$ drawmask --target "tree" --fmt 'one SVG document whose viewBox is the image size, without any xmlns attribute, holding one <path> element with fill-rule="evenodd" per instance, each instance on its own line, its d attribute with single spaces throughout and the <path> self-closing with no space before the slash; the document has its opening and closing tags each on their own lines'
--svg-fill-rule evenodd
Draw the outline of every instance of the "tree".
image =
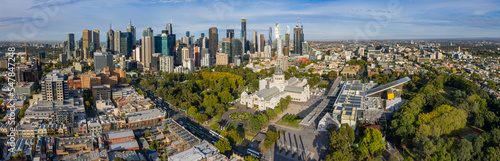
<svg viewBox="0 0 500 161">
<path fill-rule="evenodd" d="M 149 108 L 150 109 L 154 109 L 154 105 L 150 105 Z"/>
<path fill-rule="evenodd" d="M 338 75 L 339 74 L 335 71 L 330 71 L 329 73 L 328 71 L 327 77 L 329 81 L 331 81 L 335 79 L 336 79 L 336 78 Z"/>
<path fill-rule="evenodd" d="M 219 141 L 215 143 L 215 146 L 219 149 L 222 154 L 223 154 L 231 150 L 232 147 L 231 146 L 228 140 L 224 139 L 220 139 Z"/>
<path fill-rule="evenodd" d="M 382 135 L 380 131 L 377 130 L 372 128 L 369 128 L 364 131 L 364 133 L 365 135 L 360 144 L 358 150 L 362 153 L 367 154 L 367 152 L 372 156 L 382 151 L 383 150 L 385 150 L 385 144 L 382 139 Z"/>
<path fill-rule="evenodd" d="M 146 137 L 151 136 L 150 130 L 148 129 L 146 130 L 145 130 L 144 134 Z"/>
<path fill-rule="evenodd" d="M 260 161 L 258 159 L 254 157 L 249 155 L 250 156 L 245 156 L 244 159 L 244 161 Z"/>
<path fill-rule="evenodd" d="M 354 160 L 354 156 L 351 150 L 347 149 L 343 149 L 345 150 L 340 150 L 336 151 L 331 154 L 328 155 L 326 159 L 328 161 L 349 161 Z"/>
<path fill-rule="evenodd" d="M 483 153 L 484 153 L 482 149 L 485 141 L 483 137 L 482 136 L 478 136 L 480 137 L 475 138 L 473 142 L 473 148 L 472 152 L 473 158 L 481 158 L 483 157 Z"/>
<path fill-rule="evenodd" d="M 423 135 L 417 135 L 414 139 L 416 153 L 417 152 L 421 158 L 425 158 L 426 159 L 432 155 L 436 150 L 436 147 L 432 141 L 427 136 Z"/>
<path fill-rule="evenodd" d="M 256 117 L 250 117 L 249 120 L 248 124 L 250 125 L 248 126 L 250 130 L 256 132 L 260 131 L 261 127 L 263 126 Z"/>
<path fill-rule="evenodd" d="M 221 131 L 220 135 L 228 139 L 229 139 L 230 142 L 236 143 L 240 141 L 240 139 L 238 133 L 234 130 L 224 130 L 222 131 Z"/>
<path fill-rule="evenodd" d="M 330 138 L 329 143 L 331 149 L 332 147 L 332 150 L 341 150 L 350 149 L 352 143 L 354 142 L 355 138 L 354 130 L 347 124 L 342 124 L 340 128 L 337 130 L 332 130 L 330 134 Z"/>
<path fill-rule="evenodd" d="M 220 128 L 219 127 L 219 123 L 217 122 L 215 122 L 210 125 L 210 126 L 212 130 L 219 130 Z"/>
<path fill-rule="evenodd" d="M 188 113 L 189 115 L 194 116 L 198 113 L 197 109 L 193 106 L 191 106 L 190 108 L 189 106 Z"/>
<path fill-rule="evenodd" d="M 218 95 L 218 96 L 220 99 L 221 103 L 226 103 L 230 102 L 234 100 L 234 98 L 228 90 L 225 90 L 221 92 Z"/>
<path fill-rule="evenodd" d="M 216 105 L 217 103 L 218 105 L 218 100 L 217 96 L 209 94 L 206 94 L 208 95 L 204 95 L 206 96 L 204 97 L 202 105 L 205 107 L 212 107 Z"/>
<path fill-rule="evenodd" d="M 278 137 L 277 133 L 273 131 L 268 131 L 265 136 L 264 145 L 264 146 L 268 148 L 270 147 L 277 141 Z"/>
<path fill-rule="evenodd" d="M 151 142 L 151 143 L 149 147 L 149 149 L 156 149 L 158 147 L 158 143 L 155 141 Z"/>
<path fill-rule="evenodd" d="M 465 139 L 462 139 L 458 141 L 456 146 L 455 147 L 454 151 L 456 155 L 458 160 L 461 161 L 467 161 L 471 159 L 472 157 L 471 153 L 473 149 L 472 144 L 472 143 Z"/>
</svg>

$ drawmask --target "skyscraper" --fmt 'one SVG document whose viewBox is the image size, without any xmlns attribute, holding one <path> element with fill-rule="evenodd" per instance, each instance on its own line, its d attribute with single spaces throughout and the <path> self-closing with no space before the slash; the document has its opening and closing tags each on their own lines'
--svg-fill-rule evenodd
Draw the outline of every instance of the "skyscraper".
<svg viewBox="0 0 500 161">
<path fill-rule="evenodd" d="M 99 30 L 94 30 L 93 33 L 93 39 L 94 51 L 100 50 L 100 34 Z"/>
<path fill-rule="evenodd" d="M 142 54 L 143 58 L 141 59 L 144 67 L 144 69 L 145 67 L 148 71 L 151 65 L 151 59 L 154 49 L 153 31 L 150 27 L 146 27 L 144 31 L 143 32 L 142 43 L 141 41 L 142 47 Z"/>
<path fill-rule="evenodd" d="M 230 52 L 231 50 L 231 39 L 227 38 L 223 38 L 222 41 L 222 53 L 224 53 L 228 55 L 228 56 L 232 55 L 230 53 L 232 52 Z"/>
<path fill-rule="evenodd" d="M 287 24 L 287 28 L 285 36 L 285 47 L 289 47 L 290 33 L 290 28 Z"/>
<path fill-rule="evenodd" d="M 120 48 L 120 41 L 121 31 L 119 30 L 115 30 L 114 33 L 114 48 L 113 50 L 117 53 L 121 53 Z"/>
<path fill-rule="evenodd" d="M 259 50 L 259 52 L 264 52 L 265 42 L 264 34 L 260 34 Z"/>
<path fill-rule="evenodd" d="M 167 23 L 166 29 L 167 31 L 167 35 L 169 35 L 173 34 L 172 31 L 172 24 L 171 23 Z"/>
<path fill-rule="evenodd" d="M 131 55 L 132 47 L 131 49 L 132 39 L 132 34 L 129 32 L 122 32 L 124 33 L 120 33 L 120 52 L 121 56 L 125 55 L 123 56 L 129 57 Z"/>
<path fill-rule="evenodd" d="M 215 27 L 211 27 L 209 30 L 209 45 L 210 55 L 213 61 L 214 58 L 215 59 L 216 54 L 218 49 L 218 29 Z"/>
<path fill-rule="evenodd" d="M 161 53 L 163 55 L 169 55 L 169 41 L 168 36 L 164 33 L 160 35 L 162 36 L 154 36 L 155 48 L 155 53 Z"/>
<path fill-rule="evenodd" d="M 190 37 L 190 31 L 186 31 L 186 37 Z"/>
<path fill-rule="evenodd" d="M 233 37 L 234 39 L 234 29 L 227 29 L 226 32 L 226 38 L 232 39 Z"/>
<path fill-rule="evenodd" d="M 277 46 L 276 53 L 277 56 L 282 56 L 283 54 L 282 43 L 282 39 L 279 33 L 279 23 L 276 23 L 275 29 L 276 45 Z"/>
<path fill-rule="evenodd" d="M 82 33 L 82 48 L 85 49 L 89 49 L 91 44 L 92 44 L 92 31 L 90 30 L 83 30 Z"/>
<path fill-rule="evenodd" d="M 246 42 L 247 40 L 246 27 L 246 19 L 243 18 L 241 21 L 241 40 L 243 44 L 243 50 L 245 53 L 248 49 L 247 48 Z"/>
<path fill-rule="evenodd" d="M 251 53 L 255 53 L 257 50 L 257 38 L 258 40 L 257 35 L 257 31 L 253 30 L 252 33 L 252 41 L 250 49 L 251 49 Z"/>
<path fill-rule="evenodd" d="M 106 50 L 109 52 L 114 53 L 114 31 L 113 31 L 110 23 L 110 29 L 107 31 L 106 36 L 107 36 L 106 39 Z"/>
<path fill-rule="evenodd" d="M 303 25 L 301 24 L 299 27 L 300 19 L 298 18 L 296 26 L 294 29 L 294 53 L 297 54 L 302 55 L 302 44 L 304 41 L 303 29 Z"/>
<path fill-rule="evenodd" d="M 176 35 L 175 34 L 172 34 L 168 35 L 168 51 L 167 55 L 172 56 L 176 55 L 175 54 L 176 40 L 175 42 L 176 38 Z"/>
<path fill-rule="evenodd" d="M 130 19 L 129 26 L 127 28 L 127 32 L 131 33 L 131 41 L 132 43 L 130 44 L 132 49 L 135 48 L 136 40 L 136 27 L 132 26 L 131 21 Z"/>
<path fill-rule="evenodd" d="M 67 48 L 65 49 L 66 51 L 67 58 L 71 58 L 72 56 L 73 51 L 75 50 L 75 46 L 74 33 L 69 33 L 68 36 L 67 44 Z"/>
<path fill-rule="evenodd" d="M 272 47 L 272 27 L 269 27 L 269 31 L 268 38 L 269 36 L 268 41 L 268 45 Z"/>
<path fill-rule="evenodd" d="M 243 52 L 242 46 L 243 48 L 242 42 L 241 40 L 237 38 L 233 38 L 231 41 L 231 53 L 230 58 L 231 63 L 234 63 L 235 65 L 239 65 L 240 62 L 241 64 L 241 60 Z"/>
<path fill-rule="evenodd" d="M 105 67 L 107 67 L 111 70 L 114 70 L 114 66 L 113 55 L 105 52 L 99 52 L 94 54 L 94 67 L 95 71 L 103 71 Z"/>
</svg>

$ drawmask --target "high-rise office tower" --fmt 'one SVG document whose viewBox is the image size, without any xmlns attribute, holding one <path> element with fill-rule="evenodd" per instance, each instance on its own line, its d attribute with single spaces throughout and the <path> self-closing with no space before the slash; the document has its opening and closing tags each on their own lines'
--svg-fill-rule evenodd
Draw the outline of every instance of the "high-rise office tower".
<svg viewBox="0 0 500 161">
<path fill-rule="evenodd" d="M 131 20 L 130 19 L 129 26 L 127 28 L 127 32 L 131 33 L 131 38 L 132 42 L 131 40 L 132 43 L 130 44 L 132 49 L 135 48 L 136 40 L 136 27 L 132 26 Z"/>
<path fill-rule="evenodd" d="M 192 49 L 194 49 L 194 55 L 195 67 L 199 67 L 200 66 L 201 56 L 200 51 L 201 53 L 201 48 L 198 46 L 196 46 Z"/>
<path fill-rule="evenodd" d="M 282 43 L 282 39 L 279 33 L 279 23 L 276 23 L 275 29 L 276 45 L 277 46 L 276 53 L 277 56 L 282 56 L 283 54 Z"/>
<path fill-rule="evenodd" d="M 251 52 L 251 53 L 255 53 L 257 50 L 257 38 L 258 40 L 257 35 L 257 31 L 253 30 L 252 33 L 252 44 L 251 44 L 252 46 L 250 47 L 252 51 Z"/>
<path fill-rule="evenodd" d="M 138 45 L 135 49 L 135 57 L 132 59 L 139 61 L 137 62 L 141 62 L 143 61 L 142 58 L 143 58 L 142 53 L 142 46 Z"/>
<path fill-rule="evenodd" d="M 304 41 L 303 26 L 301 23 L 299 27 L 300 19 L 298 18 L 296 26 L 294 29 L 294 53 L 297 54 L 302 55 L 302 44 Z"/>
<path fill-rule="evenodd" d="M 114 48 L 113 50 L 117 53 L 121 53 L 120 48 L 120 43 L 121 45 L 120 41 L 121 31 L 119 30 L 115 30 L 114 33 Z"/>
<path fill-rule="evenodd" d="M 201 38 L 203 38 L 205 36 L 204 33 L 201 33 Z"/>
<path fill-rule="evenodd" d="M 110 70 L 114 70 L 114 66 L 113 55 L 105 52 L 98 52 L 94 54 L 94 68 L 96 72 L 99 71 L 103 71 L 107 66 Z"/>
<path fill-rule="evenodd" d="M 132 34 L 129 32 L 122 32 L 124 33 L 120 33 L 120 53 L 122 57 L 123 55 L 129 57 L 131 55 L 132 47 Z"/>
<path fill-rule="evenodd" d="M 142 45 L 142 52 L 143 58 L 141 59 L 144 66 L 148 71 L 151 65 L 151 59 L 154 49 L 153 31 L 150 27 L 146 27 L 144 31 L 143 30 Z"/>
<path fill-rule="evenodd" d="M 268 45 L 272 47 L 272 27 L 269 27 L 269 31 L 268 38 L 269 36 L 268 41 Z"/>
<path fill-rule="evenodd" d="M 92 31 L 90 30 L 83 30 L 82 33 L 82 48 L 85 49 L 90 49 L 90 47 L 92 44 Z"/>
<path fill-rule="evenodd" d="M 218 29 L 215 27 L 211 27 L 209 30 L 209 45 L 210 55 L 213 61 L 214 58 L 215 59 L 216 54 L 218 49 Z"/>
<path fill-rule="evenodd" d="M 186 31 L 186 37 L 190 37 L 190 31 Z"/>
<path fill-rule="evenodd" d="M 68 76 L 66 74 L 62 74 L 54 72 L 48 74 L 44 77 L 40 83 L 42 90 L 42 96 L 44 100 L 51 101 L 64 101 L 64 100 L 69 98 L 69 97 Z"/>
<path fill-rule="evenodd" d="M 233 38 L 231 41 L 231 53 L 230 57 L 231 59 L 230 61 L 236 65 L 240 65 L 238 64 L 241 63 L 242 54 L 243 54 L 243 48 L 242 42 L 241 40 L 237 38 Z"/>
<path fill-rule="evenodd" d="M 227 54 L 229 56 L 231 56 L 231 39 L 227 38 L 223 38 L 222 41 L 222 51 L 220 52 Z"/>
<path fill-rule="evenodd" d="M 100 36 L 99 32 L 100 34 L 99 30 L 94 30 L 93 33 L 93 37 L 94 51 L 100 50 Z"/>
<path fill-rule="evenodd" d="M 243 50 L 245 53 L 248 49 L 247 48 L 246 42 L 247 40 L 246 27 L 246 21 L 247 23 L 246 19 L 243 18 L 241 21 L 241 40 L 243 44 Z"/>
<path fill-rule="evenodd" d="M 176 40 L 176 36 L 175 34 L 172 34 L 168 35 L 168 54 L 166 55 L 173 56 L 175 55 Z"/>
<path fill-rule="evenodd" d="M 290 33 L 290 28 L 287 24 L 287 28 L 285 36 L 285 47 L 289 47 Z"/>
<path fill-rule="evenodd" d="M 114 53 L 114 31 L 113 31 L 110 23 L 110 29 L 107 31 L 106 36 L 107 36 L 106 39 L 106 47 L 107 51 L 112 52 L 110 53 Z"/>
<path fill-rule="evenodd" d="M 264 34 L 260 34 L 260 39 L 259 48 L 259 52 L 264 52 L 265 42 Z"/>
<path fill-rule="evenodd" d="M 169 55 L 169 40 L 167 34 L 163 33 L 162 32 L 161 36 L 154 36 L 155 48 L 155 53 L 161 53 L 161 55 Z"/>
<path fill-rule="evenodd" d="M 234 39 L 234 29 L 227 29 L 226 32 L 226 38 L 232 39 L 233 37 Z"/>
<path fill-rule="evenodd" d="M 72 58 L 72 54 L 75 49 L 75 46 L 74 33 L 70 33 L 68 34 L 67 47 L 65 49 L 65 53 L 67 56 L 67 58 Z"/>
<path fill-rule="evenodd" d="M 173 34 L 172 31 L 172 24 L 171 23 L 167 23 L 166 29 L 167 31 L 167 35 L 169 35 Z"/>
</svg>

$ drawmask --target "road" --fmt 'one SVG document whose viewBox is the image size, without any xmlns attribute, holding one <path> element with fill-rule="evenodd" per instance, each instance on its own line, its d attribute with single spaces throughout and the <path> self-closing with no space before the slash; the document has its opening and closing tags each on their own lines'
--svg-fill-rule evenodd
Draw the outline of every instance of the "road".
<svg viewBox="0 0 500 161">
<path fill-rule="evenodd" d="M 213 144 L 219 140 L 218 138 L 210 134 L 210 129 L 201 125 L 187 116 L 185 112 L 181 112 L 180 108 L 174 106 L 170 103 L 164 99 L 156 96 L 155 94 L 148 90 L 143 88 L 138 84 L 135 84 L 135 86 L 143 91 L 148 93 L 148 98 L 154 101 L 160 101 L 158 108 L 163 110 L 167 112 L 167 118 L 171 118 L 183 126 L 194 135 L 199 138 L 203 140 L 207 140 L 209 142 Z M 246 147 L 236 147 L 236 145 L 232 145 L 233 148 L 232 151 L 234 153 L 241 156 L 247 156 Z"/>
</svg>

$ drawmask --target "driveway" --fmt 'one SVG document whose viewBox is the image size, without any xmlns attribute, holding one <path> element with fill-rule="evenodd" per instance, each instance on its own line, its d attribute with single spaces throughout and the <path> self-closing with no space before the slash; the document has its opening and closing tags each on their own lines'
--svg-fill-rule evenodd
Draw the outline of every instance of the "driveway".
<svg viewBox="0 0 500 161">
<path fill-rule="evenodd" d="M 240 123 L 244 124 L 244 126 L 247 126 L 248 124 L 248 122 L 239 122 L 233 121 L 230 119 L 229 118 L 230 114 L 234 113 L 235 112 L 247 112 L 253 115 L 257 112 L 256 110 L 252 109 L 244 108 L 240 107 L 240 108 L 233 110 L 228 111 L 223 114 L 222 116 L 222 120 L 220 124 L 220 125 L 225 126 L 229 125 L 230 124 L 238 125 Z"/>
</svg>

